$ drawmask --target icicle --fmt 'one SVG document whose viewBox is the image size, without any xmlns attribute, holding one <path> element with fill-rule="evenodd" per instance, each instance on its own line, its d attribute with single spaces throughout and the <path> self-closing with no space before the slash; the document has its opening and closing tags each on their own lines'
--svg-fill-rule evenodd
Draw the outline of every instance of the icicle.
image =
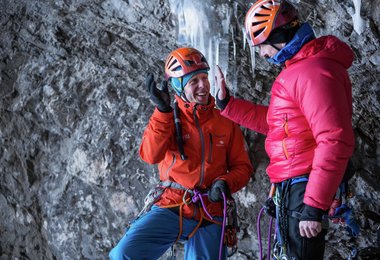
<svg viewBox="0 0 380 260">
<path fill-rule="evenodd" d="M 360 14 L 361 4 L 361 0 L 353 0 L 355 11 L 355 12 L 352 16 L 353 21 L 353 25 L 354 29 L 359 35 L 365 30 L 364 25 L 364 21 L 361 17 Z"/>
<path fill-rule="evenodd" d="M 246 44 L 247 40 L 245 28 L 243 27 L 242 26 L 243 41 L 243 50 L 247 49 L 246 48 Z"/>
<path fill-rule="evenodd" d="M 228 5 L 222 7 L 226 8 L 224 17 L 220 21 L 212 5 L 213 0 L 191 0 L 169 0 L 172 13 L 177 15 L 178 19 L 178 43 L 183 46 L 191 46 L 197 49 L 203 53 L 207 59 L 210 66 L 209 77 L 211 88 L 211 94 L 214 95 L 214 75 L 215 65 L 219 64 L 225 74 L 228 69 L 228 50 L 230 18 L 230 12 Z"/>
<path fill-rule="evenodd" d="M 215 44 L 215 58 L 216 64 L 217 64 L 221 63 L 219 61 L 219 39 L 216 39 Z"/>
<path fill-rule="evenodd" d="M 234 97 L 237 91 L 237 70 L 236 53 L 236 48 L 235 31 L 233 26 L 231 26 L 232 37 L 233 45 L 233 54 L 232 71 L 232 88 L 231 86 L 232 92 L 232 94 Z"/>
<path fill-rule="evenodd" d="M 217 52 L 213 50 L 214 43 L 216 40 L 215 38 L 211 38 L 210 36 L 208 44 L 208 50 L 206 54 L 205 54 L 209 62 L 210 68 L 209 75 L 210 87 L 210 91 L 211 95 L 214 95 L 214 81 L 215 77 L 214 68 L 216 63 L 217 65 Z"/>
<path fill-rule="evenodd" d="M 236 43 L 234 30 L 235 29 L 231 28 L 232 35 L 233 49 L 233 58 L 234 62 L 236 59 L 236 55 L 237 54 L 236 47 Z"/>
<path fill-rule="evenodd" d="M 254 47 L 250 44 L 249 43 L 251 58 L 251 65 L 252 73 L 252 77 L 255 78 L 255 63 L 256 65 L 255 58 L 255 47 Z"/>
</svg>

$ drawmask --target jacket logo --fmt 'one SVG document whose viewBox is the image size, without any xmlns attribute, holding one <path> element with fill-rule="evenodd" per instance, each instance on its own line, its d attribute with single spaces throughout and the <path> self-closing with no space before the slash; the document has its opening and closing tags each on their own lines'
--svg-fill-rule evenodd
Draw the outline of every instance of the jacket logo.
<svg viewBox="0 0 380 260">
<path fill-rule="evenodd" d="M 190 134 L 184 134 L 183 136 L 183 140 L 189 140 L 190 138 Z"/>
<path fill-rule="evenodd" d="M 221 140 L 215 144 L 217 145 L 215 146 L 225 146 L 225 144 L 223 140 Z"/>
</svg>

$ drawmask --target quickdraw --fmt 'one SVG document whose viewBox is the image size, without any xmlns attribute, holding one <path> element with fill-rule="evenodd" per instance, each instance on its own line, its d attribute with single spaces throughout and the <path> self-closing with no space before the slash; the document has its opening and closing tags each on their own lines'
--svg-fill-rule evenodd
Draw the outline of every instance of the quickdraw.
<svg viewBox="0 0 380 260">
<path fill-rule="evenodd" d="M 348 188 L 348 182 L 344 180 L 339 187 L 329 211 L 328 216 L 326 216 L 332 223 L 341 225 L 345 227 L 349 235 L 353 237 L 357 237 L 360 232 L 360 227 L 357 222 L 354 216 L 353 210 L 348 206 L 348 201 L 353 195 Z"/>
<path fill-rule="evenodd" d="M 144 214 L 150 210 L 153 205 L 161 196 L 166 188 L 165 186 L 157 185 L 149 191 L 144 200 L 144 206 L 142 209 L 135 218 L 130 221 L 129 222 L 127 225 L 127 230 L 131 225 L 131 224 L 137 220 Z"/>
<path fill-rule="evenodd" d="M 264 212 L 268 213 L 267 214 L 270 218 L 268 232 L 268 243 L 267 256 L 268 260 L 270 260 L 271 250 L 270 246 L 271 242 L 271 236 L 272 232 L 273 220 L 276 216 L 276 208 L 274 194 L 276 189 L 274 184 L 272 184 L 271 187 L 268 198 L 266 202 L 263 206 L 259 212 L 257 219 L 257 230 L 259 245 L 260 260 L 264 259 L 263 258 L 262 244 L 261 237 L 261 217 L 263 213 Z"/>
<path fill-rule="evenodd" d="M 237 234 L 240 230 L 238 223 L 237 214 L 237 209 L 235 201 L 233 198 L 227 198 L 226 205 L 227 203 L 226 210 L 226 214 L 227 222 L 225 228 L 224 243 L 227 247 L 232 249 L 228 253 L 227 251 L 227 256 L 230 257 L 236 253 L 238 248 L 237 245 Z"/>
</svg>

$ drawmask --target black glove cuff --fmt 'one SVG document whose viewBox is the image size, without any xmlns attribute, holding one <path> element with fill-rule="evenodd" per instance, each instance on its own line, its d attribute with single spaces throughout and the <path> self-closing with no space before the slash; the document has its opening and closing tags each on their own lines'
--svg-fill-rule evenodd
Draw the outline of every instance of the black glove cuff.
<svg viewBox="0 0 380 260">
<path fill-rule="evenodd" d="M 173 108 L 170 106 L 166 106 L 160 107 L 162 106 L 157 106 L 157 108 L 160 112 L 164 113 L 168 113 L 173 111 Z"/>
<path fill-rule="evenodd" d="M 318 221 L 322 221 L 322 219 L 323 215 L 327 214 L 327 212 L 321 209 L 312 207 L 313 206 L 306 205 L 305 206 L 302 212 L 300 220 Z"/>
<path fill-rule="evenodd" d="M 231 197 L 231 195 L 229 187 L 226 181 L 224 180 L 219 180 L 221 179 L 217 180 L 213 183 L 219 182 L 221 183 L 220 186 L 223 187 L 222 190 L 225 194 L 227 198 L 230 197 Z"/>
<path fill-rule="evenodd" d="M 224 110 L 226 107 L 229 101 L 230 97 L 229 91 L 227 89 L 226 97 L 222 100 L 221 101 L 218 97 L 218 92 L 216 95 L 216 102 L 217 106 L 220 110 Z M 219 93 L 219 90 L 218 91 Z"/>
</svg>

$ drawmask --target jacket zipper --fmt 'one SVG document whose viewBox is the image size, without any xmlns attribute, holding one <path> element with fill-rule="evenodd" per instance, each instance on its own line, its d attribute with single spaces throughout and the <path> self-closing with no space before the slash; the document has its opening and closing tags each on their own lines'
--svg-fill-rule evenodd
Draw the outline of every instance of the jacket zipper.
<svg viewBox="0 0 380 260">
<path fill-rule="evenodd" d="M 197 105 L 194 106 L 193 114 L 194 120 L 200 136 L 201 144 L 201 174 L 198 186 L 201 186 L 203 182 L 204 177 L 204 173 L 205 155 L 205 149 L 204 136 L 202 130 L 200 126 L 199 121 L 196 115 L 196 109 Z"/>
<path fill-rule="evenodd" d="M 289 137 L 288 124 L 288 117 L 286 113 L 285 116 L 285 121 L 283 125 L 285 133 L 285 137 L 282 141 L 282 145 L 284 153 L 284 154 L 287 160 L 289 158 L 289 154 L 286 146 L 286 138 Z"/>
<path fill-rule="evenodd" d="M 210 142 L 209 157 L 208 162 L 211 163 L 212 163 L 212 151 L 213 143 L 212 134 L 210 133 L 209 132 Z"/>
</svg>

